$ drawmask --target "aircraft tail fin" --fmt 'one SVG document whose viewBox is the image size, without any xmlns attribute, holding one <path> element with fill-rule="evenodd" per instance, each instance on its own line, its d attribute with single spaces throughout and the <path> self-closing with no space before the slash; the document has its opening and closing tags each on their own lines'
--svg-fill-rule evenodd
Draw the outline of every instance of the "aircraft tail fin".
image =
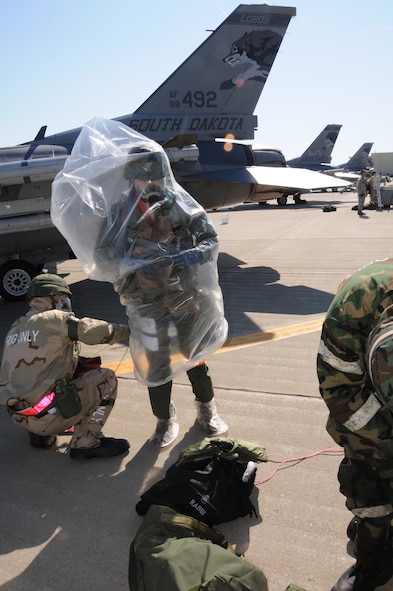
<svg viewBox="0 0 393 591">
<path fill-rule="evenodd" d="M 346 163 L 341 166 L 347 170 L 354 171 L 359 171 L 366 168 L 369 168 L 371 164 L 370 161 L 370 153 L 373 143 L 364 143 Z"/>
<path fill-rule="evenodd" d="M 334 124 L 328 124 L 321 132 L 303 153 L 300 157 L 287 161 L 288 166 L 293 166 L 307 168 L 316 168 L 322 167 L 323 164 L 329 164 L 331 161 L 331 155 L 337 139 L 340 130 L 342 126 Z"/>
<path fill-rule="evenodd" d="M 46 125 L 41 127 L 34 139 L 34 141 L 38 141 L 44 139 L 47 128 L 47 126 Z"/>
<path fill-rule="evenodd" d="M 199 140 L 229 137 L 236 139 L 253 139 L 256 126 L 256 118 L 253 113 L 281 44 L 291 18 L 296 15 L 296 8 L 282 7 L 255 4 L 251 5 L 241 4 L 172 74 L 133 114 L 116 119 L 161 143 L 168 141 L 173 137 L 188 134 L 197 134 Z"/>
</svg>

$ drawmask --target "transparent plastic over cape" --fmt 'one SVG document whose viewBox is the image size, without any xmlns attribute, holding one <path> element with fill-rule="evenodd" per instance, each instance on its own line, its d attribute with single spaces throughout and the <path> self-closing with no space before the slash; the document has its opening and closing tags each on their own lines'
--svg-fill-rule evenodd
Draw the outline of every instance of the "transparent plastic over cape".
<svg viewBox="0 0 393 591">
<path fill-rule="evenodd" d="M 119 122 L 96 117 L 84 126 L 63 169 L 56 177 L 52 186 L 51 215 L 54 224 L 66 239 L 90 279 L 112 283 L 126 309 L 131 332 L 130 348 L 136 379 L 149 386 L 161 385 L 172 379 L 174 375 L 198 364 L 223 344 L 228 333 L 217 269 L 218 245 L 217 233 L 205 211 L 175 180 L 167 156 L 160 145 Z"/>
</svg>

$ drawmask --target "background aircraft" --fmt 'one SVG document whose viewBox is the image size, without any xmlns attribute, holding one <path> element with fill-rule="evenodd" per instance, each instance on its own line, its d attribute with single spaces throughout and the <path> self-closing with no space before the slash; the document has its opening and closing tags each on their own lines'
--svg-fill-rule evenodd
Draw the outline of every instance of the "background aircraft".
<svg viewBox="0 0 393 591">
<path fill-rule="evenodd" d="M 291 19 L 296 13 L 296 8 L 275 6 L 241 4 L 202 44 L 134 113 L 115 118 L 163 145 L 167 152 L 176 178 L 195 199 L 208 209 L 250 201 L 258 202 L 280 197 L 284 192 L 342 186 L 342 182 L 311 171 L 286 167 L 285 158 L 280 150 L 257 148 L 233 140 L 253 140 L 257 119 L 253 113 Z M 0 149 L 0 295 L 8 299 L 22 299 L 32 278 L 46 263 L 70 256 L 69 247 L 50 220 L 51 183 L 71 150 L 81 129 L 74 129 L 47 137 L 44 125 L 33 140 L 18 146 Z"/>
<path fill-rule="evenodd" d="M 301 156 L 293 159 L 287 160 L 287 165 L 291 167 L 301 168 L 305 168 L 316 171 L 323 171 L 325 167 L 331 163 L 331 155 L 342 125 L 328 124 L 302 154 Z"/>
<path fill-rule="evenodd" d="M 308 147 L 301 156 L 290 160 L 286 160 L 287 166 L 291 168 L 300 168 L 318 172 L 323 172 L 330 167 L 331 155 L 340 130 L 342 126 L 334 124 L 328 124 Z M 286 205 L 289 196 L 293 197 L 295 203 L 306 203 L 301 196 L 301 192 L 308 192 L 290 188 L 277 198 L 279 205 Z M 322 190 L 329 188 L 337 188 L 336 184 L 331 187 L 325 185 Z"/>
<path fill-rule="evenodd" d="M 373 145 L 373 142 L 367 142 L 362 144 L 362 145 L 347 162 L 337 166 L 330 166 L 325 168 L 324 172 L 337 178 L 353 182 L 357 180 L 362 169 L 368 169 L 374 167 L 370 156 L 370 152 Z"/>
<path fill-rule="evenodd" d="M 370 156 L 370 151 L 374 143 L 370 142 L 368 143 L 364 143 L 347 162 L 342 164 L 337 167 L 341 169 L 352 172 L 359 172 L 363 169 L 371 168 L 373 166 L 371 157 Z"/>
</svg>

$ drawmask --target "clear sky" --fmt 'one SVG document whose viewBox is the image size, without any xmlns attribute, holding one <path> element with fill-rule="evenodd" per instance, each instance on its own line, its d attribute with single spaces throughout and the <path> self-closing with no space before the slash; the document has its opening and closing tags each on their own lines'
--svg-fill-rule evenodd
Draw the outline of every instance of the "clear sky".
<svg viewBox="0 0 393 591">
<path fill-rule="evenodd" d="M 207 30 L 216 28 L 241 2 L 233 0 L 86 0 L 0 0 L 0 20 L 2 27 L 0 42 L 1 86 L 0 147 L 9 146 L 33 139 L 42 125 L 48 125 L 47 135 L 81 126 L 95 116 L 112 118 L 133 112 L 208 36 Z M 327 124 L 343 124 L 332 157 L 332 164 L 344 163 L 364 141 L 374 142 L 372 152 L 393 152 L 393 2 L 389 0 L 295 0 L 291 2 L 270 2 L 270 4 L 296 7 L 297 15 L 292 20 L 255 111 L 259 119 L 255 142 L 279 147 L 288 159 L 300 155 Z"/>
</svg>

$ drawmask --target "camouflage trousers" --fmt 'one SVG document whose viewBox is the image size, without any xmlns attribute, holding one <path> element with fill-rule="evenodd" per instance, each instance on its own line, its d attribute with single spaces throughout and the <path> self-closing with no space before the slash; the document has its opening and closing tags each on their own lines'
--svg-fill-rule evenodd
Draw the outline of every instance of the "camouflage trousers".
<svg viewBox="0 0 393 591">
<path fill-rule="evenodd" d="M 82 405 L 80 412 L 76 415 L 66 419 L 57 412 L 50 412 L 39 418 L 32 416 L 25 416 L 15 413 L 11 414 L 12 420 L 19 426 L 38 435 L 56 435 L 73 426 L 74 432 L 69 447 L 78 448 L 96 447 L 102 434 L 102 429 L 113 407 L 117 394 L 117 378 L 112 370 L 105 368 L 99 368 L 88 372 L 81 376 L 72 380 L 71 383 L 75 385 Z"/>
<path fill-rule="evenodd" d="M 393 516 L 393 479 L 382 478 L 378 470 L 374 469 L 366 462 L 345 458 L 341 463 L 338 473 L 338 477 L 340 484 L 340 492 L 346 496 L 346 505 L 357 517 L 358 523 L 354 546 L 355 556 L 362 565 L 369 567 L 380 565 L 386 561 L 391 562 L 393 558 L 391 532 L 391 524 Z"/>
</svg>

